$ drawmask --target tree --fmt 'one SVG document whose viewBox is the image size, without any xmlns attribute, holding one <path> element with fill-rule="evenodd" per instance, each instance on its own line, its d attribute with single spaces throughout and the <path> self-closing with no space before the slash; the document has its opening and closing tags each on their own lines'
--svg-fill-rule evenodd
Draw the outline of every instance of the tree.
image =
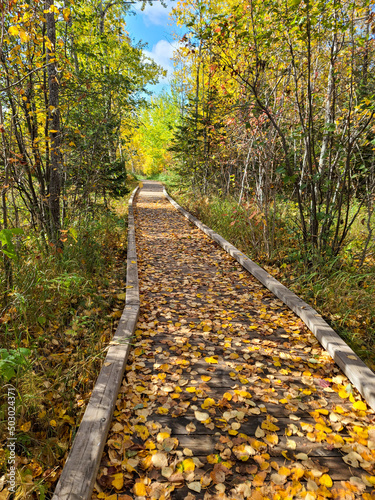
<svg viewBox="0 0 375 500">
<path fill-rule="evenodd" d="M 189 33 L 183 38 L 188 65 L 192 70 L 190 99 L 196 103 L 196 115 L 207 116 L 207 102 L 225 118 L 223 138 L 213 154 L 206 141 L 190 169 L 205 187 L 217 189 L 218 184 L 223 192 L 234 191 L 242 202 L 246 191 L 251 198 L 253 188 L 256 202 L 263 214 L 276 198 L 275 185 L 285 195 L 298 204 L 300 233 L 306 259 L 338 254 L 365 199 L 361 188 L 371 168 L 373 154 L 362 155 L 372 137 L 371 128 L 374 119 L 375 99 L 368 87 L 368 68 L 373 66 L 374 41 L 370 34 L 372 19 L 368 1 L 334 2 L 290 1 L 281 3 L 273 0 L 238 3 L 228 0 L 219 4 L 213 2 L 181 3 L 175 12 L 179 21 L 187 26 Z M 207 137 L 212 125 L 209 120 L 201 120 L 201 137 Z M 192 111 L 189 118 L 185 115 L 185 128 L 193 133 Z M 226 157 L 225 167 L 216 159 Z M 358 200 L 357 209 L 353 212 L 353 200 Z M 212 178 L 207 185 L 207 171 Z"/>
</svg>

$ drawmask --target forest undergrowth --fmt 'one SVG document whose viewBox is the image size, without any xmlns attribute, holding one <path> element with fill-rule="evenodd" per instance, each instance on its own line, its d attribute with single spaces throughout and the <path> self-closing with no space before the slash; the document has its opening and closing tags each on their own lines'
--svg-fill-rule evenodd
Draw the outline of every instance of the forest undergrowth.
<svg viewBox="0 0 375 500">
<path fill-rule="evenodd" d="M 2 302 L 0 324 L 2 342 L 0 363 L 2 383 L 0 414 L 1 453 L 0 481 L 5 482 L 9 452 L 7 445 L 7 402 L 8 386 L 16 390 L 16 433 L 17 491 L 14 498 L 50 498 L 49 492 L 54 489 L 100 370 L 107 344 L 116 328 L 124 306 L 126 277 L 127 222 L 128 195 L 120 200 L 111 199 L 107 209 L 101 201 L 90 204 L 90 208 L 73 217 L 66 226 L 72 228 L 63 233 L 64 249 L 61 253 L 45 247 L 41 239 L 25 230 L 15 243 L 18 258 L 13 261 L 13 289 L 6 292 L 3 283 L 1 292 Z"/>
<path fill-rule="evenodd" d="M 272 251 L 267 254 L 262 243 L 264 236 L 261 218 L 255 207 L 238 205 L 238 199 L 222 197 L 218 195 L 202 196 L 195 192 L 175 174 L 170 175 L 162 174 L 154 178 L 163 182 L 172 196 L 185 208 L 237 247 L 281 282 L 317 310 L 332 327 L 368 365 L 371 369 L 375 371 L 375 307 L 373 299 L 375 292 L 375 270 L 374 249 L 369 248 L 366 257 L 362 263 L 362 251 L 367 234 L 361 221 L 359 216 L 352 228 L 346 244 L 339 256 L 328 258 L 312 264 L 304 260 L 302 252 L 302 244 L 297 235 L 296 226 L 297 213 L 293 214 L 293 207 L 286 200 L 280 200 L 272 238 Z"/>
</svg>

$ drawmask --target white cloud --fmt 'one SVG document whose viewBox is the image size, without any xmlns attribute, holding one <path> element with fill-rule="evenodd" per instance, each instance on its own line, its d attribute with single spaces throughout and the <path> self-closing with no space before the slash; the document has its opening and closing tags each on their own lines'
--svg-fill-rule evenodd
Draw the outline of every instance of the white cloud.
<svg viewBox="0 0 375 500">
<path fill-rule="evenodd" d="M 173 71 L 173 64 L 171 59 L 173 55 L 174 50 L 176 50 L 178 46 L 178 42 L 171 43 L 164 39 L 158 41 L 156 45 L 153 46 L 151 51 L 145 50 L 143 51 L 146 57 L 153 59 L 157 64 L 161 66 L 168 71 L 167 78 L 171 76 Z M 163 81 L 167 81 L 164 78 Z"/>
<path fill-rule="evenodd" d="M 134 6 L 136 11 L 143 16 L 144 20 L 146 26 L 156 25 L 163 26 L 167 26 L 169 18 L 169 15 L 172 10 L 172 8 L 176 5 L 176 1 L 166 0 L 165 2 L 168 7 L 164 7 L 158 0 L 152 2 L 152 5 L 148 4 L 146 5 L 144 10 L 141 11 L 142 2 L 139 2 Z"/>
</svg>

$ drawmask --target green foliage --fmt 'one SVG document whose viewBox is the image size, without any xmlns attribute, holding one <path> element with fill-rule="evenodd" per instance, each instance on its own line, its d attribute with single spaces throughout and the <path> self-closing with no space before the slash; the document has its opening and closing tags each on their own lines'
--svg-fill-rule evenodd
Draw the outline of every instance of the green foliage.
<svg viewBox="0 0 375 500">
<path fill-rule="evenodd" d="M 23 234 L 23 230 L 19 228 L 5 229 L 0 229 L 0 241 L 1 245 L 0 249 L 3 254 L 12 259 L 15 259 L 17 256 L 16 249 L 14 245 L 12 240 L 14 235 L 18 235 Z"/>
<path fill-rule="evenodd" d="M 174 130 L 179 120 L 179 112 L 177 100 L 175 95 L 164 92 L 156 97 L 153 97 L 145 108 L 141 113 L 139 119 L 140 124 L 136 131 L 135 135 L 132 139 L 129 150 L 130 158 L 130 162 L 140 171 L 149 176 L 159 173 L 166 169 L 171 167 L 173 162 L 171 154 L 168 150 L 173 136 Z"/>
<path fill-rule="evenodd" d="M 9 349 L 2 348 L 0 351 L 0 379 L 3 383 L 7 383 L 13 379 L 16 375 L 20 375 L 23 370 L 31 366 L 28 358 L 31 353 L 30 349 L 24 348 L 13 349 Z"/>
<path fill-rule="evenodd" d="M 130 192 L 126 184 L 127 180 L 127 173 L 124 160 L 119 159 L 114 162 L 110 164 L 105 175 L 105 184 L 108 189 L 110 193 L 113 197 L 120 198 Z"/>
<path fill-rule="evenodd" d="M 271 217 L 280 195 L 298 206 L 298 222 L 295 228 L 300 234 L 301 258 L 313 264 L 340 254 L 358 215 L 352 208 L 356 201 L 372 210 L 375 187 L 373 139 L 374 107 L 374 77 L 370 70 L 374 62 L 373 42 L 371 35 L 373 16 L 368 1 L 354 2 L 286 2 L 254 0 L 250 3 L 182 1 L 174 12 L 178 22 L 188 28 L 176 59 L 184 68 L 178 72 L 184 79 L 185 91 L 182 123 L 176 131 L 172 150 L 179 163 L 180 171 L 191 183 L 193 190 L 205 195 L 221 193 L 249 203 L 252 211 L 254 199 L 260 213 L 264 214 L 264 244 L 272 251 L 272 236 L 274 228 Z"/>
</svg>

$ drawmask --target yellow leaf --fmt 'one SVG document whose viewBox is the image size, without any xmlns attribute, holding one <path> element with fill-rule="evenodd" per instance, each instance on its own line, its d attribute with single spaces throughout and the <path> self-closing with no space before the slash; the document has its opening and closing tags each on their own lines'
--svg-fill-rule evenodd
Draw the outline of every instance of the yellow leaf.
<svg viewBox="0 0 375 500">
<path fill-rule="evenodd" d="M 275 445 L 278 444 L 279 440 L 277 434 L 267 434 L 265 438 L 271 445 Z"/>
<path fill-rule="evenodd" d="M 344 440 L 341 435 L 336 434 L 333 439 L 336 444 L 340 444 L 343 445 L 345 444 Z"/>
<path fill-rule="evenodd" d="M 284 466 L 283 466 L 279 469 L 278 473 L 281 475 L 288 476 L 291 472 L 292 471 L 288 468 Z"/>
<path fill-rule="evenodd" d="M 254 487 L 258 486 L 262 486 L 266 477 L 267 473 L 263 471 L 255 475 L 253 480 L 252 483 Z"/>
<path fill-rule="evenodd" d="M 150 454 L 143 458 L 141 464 L 142 464 L 142 468 L 145 470 L 149 469 L 152 465 L 152 454 L 151 456 Z"/>
<path fill-rule="evenodd" d="M 65 22 L 68 22 L 69 21 L 70 13 L 70 9 L 68 8 L 64 8 L 63 11 L 63 15 Z"/>
<path fill-rule="evenodd" d="M 13 36 L 17 36 L 19 33 L 19 28 L 16 26 L 12 26 L 8 29 L 8 33 Z"/>
<path fill-rule="evenodd" d="M 22 43 L 26 42 L 29 38 L 30 38 L 28 33 L 25 31 L 21 29 L 19 32 L 19 35 Z"/>
<path fill-rule="evenodd" d="M 141 439 L 146 440 L 149 436 L 149 432 L 146 426 L 140 425 L 135 425 L 134 428 L 134 430 L 138 433 L 141 438 Z"/>
<path fill-rule="evenodd" d="M 166 432 L 160 432 L 159 434 L 158 432 L 157 438 L 157 442 L 160 443 L 161 443 L 166 439 L 170 437 L 170 433 Z"/>
<path fill-rule="evenodd" d="M 207 381 L 211 380 L 212 377 L 204 375 L 202 375 L 201 378 L 204 382 L 209 382 Z"/>
<path fill-rule="evenodd" d="M 124 479 L 123 473 L 118 473 L 113 476 L 114 478 L 114 480 L 112 482 L 112 486 L 113 486 L 118 490 L 122 488 L 123 487 Z"/>
<path fill-rule="evenodd" d="M 194 459 L 188 458 L 182 461 L 182 463 L 183 471 L 185 472 L 194 471 L 195 469 L 195 464 L 193 460 Z"/>
<path fill-rule="evenodd" d="M 341 389 L 338 394 L 339 394 L 339 398 L 340 397 L 343 399 L 350 397 L 349 396 L 348 392 L 344 389 Z"/>
<path fill-rule="evenodd" d="M 208 408 L 215 405 L 215 400 L 212 398 L 206 398 L 202 405 L 201 406 L 203 409 Z"/>
<path fill-rule="evenodd" d="M 52 427 L 56 427 L 57 425 L 56 421 L 54 420 L 50 420 L 50 424 Z"/>
<path fill-rule="evenodd" d="M 136 496 L 146 496 L 146 488 L 144 484 L 140 482 L 136 482 L 134 486 L 133 490 Z"/>
<path fill-rule="evenodd" d="M 30 430 L 31 426 L 31 421 L 27 422 L 22 425 L 21 425 L 20 429 L 24 432 L 28 432 Z"/>
<path fill-rule="evenodd" d="M 223 461 L 225 462 L 221 462 L 221 466 L 222 465 L 228 469 L 231 469 L 233 465 L 233 463 L 228 461 Z"/>
<path fill-rule="evenodd" d="M 59 11 L 58 9 L 55 5 L 51 5 L 49 9 L 44 11 L 46 13 L 57 13 L 58 15 Z"/>
<path fill-rule="evenodd" d="M 168 409 L 163 407 L 159 407 L 157 410 L 157 413 L 162 415 L 167 414 L 168 414 L 169 410 Z"/>
<path fill-rule="evenodd" d="M 304 473 L 304 469 L 302 467 L 300 468 L 297 467 L 292 470 L 292 474 L 291 479 L 295 481 L 298 481 L 302 476 L 303 478 Z"/>
<path fill-rule="evenodd" d="M 357 410 L 361 411 L 365 411 L 367 410 L 367 406 L 364 402 L 360 401 L 356 401 L 353 405 L 353 407 Z"/>
<path fill-rule="evenodd" d="M 207 363 L 213 364 L 217 364 L 218 362 L 219 361 L 215 358 L 211 356 L 212 357 L 206 357 L 205 360 Z"/>
<path fill-rule="evenodd" d="M 194 387 L 187 387 L 186 390 L 187 392 L 192 393 L 196 392 L 196 388 Z"/>
<path fill-rule="evenodd" d="M 327 474 L 323 474 L 319 479 L 320 484 L 321 484 L 327 487 L 332 487 L 333 483 L 331 477 Z"/>
<path fill-rule="evenodd" d="M 146 449 L 153 450 L 157 447 L 156 446 L 155 443 L 151 440 L 147 440 L 145 443 L 145 445 Z"/>
<path fill-rule="evenodd" d="M 280 430 L 280 428 L 272 423 L 272 422 L 265 420 L 267 421 L 262 422 L 261 426 L 262 428 L 263 429 L 271 431 L 275 431 Z"/>
<path fill-rule="evenodd" d="M 324 424 L 318 423 L 317 422 L 316 426 L 315 426 L 318 431 L 323 431 L 329 433 L 333 432 L 332 431 L 329 427 Z"/>
<path fill-rule="evenodd" d="M 232 395 L 230 393 L 226 392 L 225 392 L 223 396 L 223 399 L 227 399 L 229 402 L 232 398 Z"/>
</svg>

